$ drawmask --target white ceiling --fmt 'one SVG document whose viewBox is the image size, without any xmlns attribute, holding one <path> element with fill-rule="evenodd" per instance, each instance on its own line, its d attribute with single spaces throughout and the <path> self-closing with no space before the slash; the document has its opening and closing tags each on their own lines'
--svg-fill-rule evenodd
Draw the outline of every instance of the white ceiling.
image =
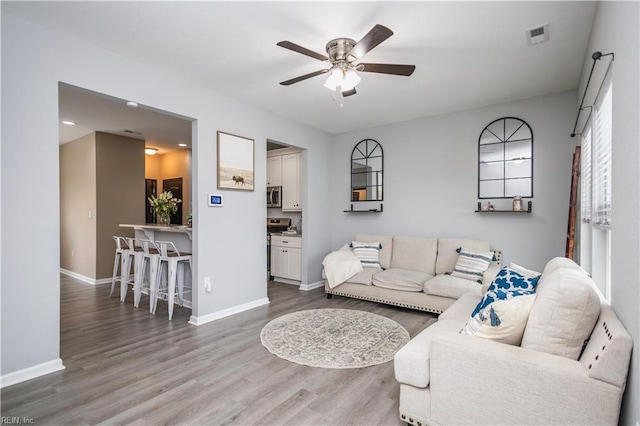
<svg viewBox="0 0 640 426">
<path fill-rule="evenodd" d="M 577 88 L 596 5 L 591 2 L 324 2 L 2 2 L 2 10 L 69 34 L 138 61 L 179 72 L 187 78 L 248 103 L 331 133 L 337 133 L 552 93 Z M 358 41 L 377 23 L 390 27 L 396 33 L 362 58 L 364 62 L 415 64 L 417 69 L 411 77 L 364 73 L 356 95 L 345 99 L 343 108 L 333 101 L 331 92 L 323 87 L 324 76 L 315 77 L 287 87 L 278 82 L 328 67 L 325 63 L 276 46 L 277 41 L 288 40 L 324 55 L 326 42 L 337 37 L 347 37 Z M 527 47 L 525 30 L 549 22 L 550 42 Z"/>
</svg>

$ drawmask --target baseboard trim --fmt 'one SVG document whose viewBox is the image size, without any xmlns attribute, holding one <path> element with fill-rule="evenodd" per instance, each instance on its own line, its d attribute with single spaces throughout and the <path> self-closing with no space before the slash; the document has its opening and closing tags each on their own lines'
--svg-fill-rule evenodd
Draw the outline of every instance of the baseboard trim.
<svg viewBox="0 0 640 426">
<path fill-rule="evenodd" d="M 78 273 L 62 268 L 60 268 L 60 273 L 89 284 L 93 285 L 110 284 L 112 280 L 111 278 L 96 279 L 82 275 Z"/>
<path fill-rule="evenodd" d="M 3 375 L 0 378 L 0 388 L 3 388 L 29 380 L 58 371 L 65 369 L 61 359 L 57 359 L 30 367 L 14 372 Z"/>
<path fill-rule="evenodd" d="M 269 299 L 267 297 L 239 305 L 216 312 L 207 315 L 201 316 L 190 316 L 189 324 L 193 325 L 198 326 L 220 319 L 239 313 L 265 305 L 270 303 Z"/>
<path fill-rule="evenodd" d="M 317 288 L 324 287 L 324 280 L 316 282 L 315 283 L 303 284 L 300 285 L 300 290 L 303 291 L 309 291 Z"/>
</svg>

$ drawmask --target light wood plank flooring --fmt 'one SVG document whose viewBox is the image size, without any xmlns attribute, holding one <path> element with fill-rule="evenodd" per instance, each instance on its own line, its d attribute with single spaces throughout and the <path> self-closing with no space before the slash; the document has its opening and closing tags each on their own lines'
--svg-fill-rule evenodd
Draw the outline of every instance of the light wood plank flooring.
<svg viewBox="0 0 640 426">
<path fill-rule="evenodd" d="M 1 415 L 31 418 L 39 425 L 129 424 L 144 425 L 172 424 L 189 425 L 347 425 L 401 424 L 398 415 L 399 384 L 394 379 L 392 362 L 360 369 L 325 369 L 303 366 L 280 359 L 270 353 L 260 344 L 259 332 L 265 324 L 278 316 L 298 310 L 330 307 L 363 310 L 386 316 L 403 325 L 413 337 L 430 323 L 434 315 L 336 296 L 326 300 L 323 289 L 301 292 L 295 286 L 271 282 L 268 287 L 270 304 L 198 327 L 187 324 L 191 310 L 177 307 L 172 321 L 167 320 L 166 303 L 160 302 L 156 316 L 148 314 L 148 303 L 145 299 L 139 309 L 133 308 L 130 294 L 126 303 L 121 303 L 117 295 L 109 299 L 109 285 L 91 286 L 61 275 L 61 356 L 66 370 L 3 389 L 1 393 Z"/>
</svg>

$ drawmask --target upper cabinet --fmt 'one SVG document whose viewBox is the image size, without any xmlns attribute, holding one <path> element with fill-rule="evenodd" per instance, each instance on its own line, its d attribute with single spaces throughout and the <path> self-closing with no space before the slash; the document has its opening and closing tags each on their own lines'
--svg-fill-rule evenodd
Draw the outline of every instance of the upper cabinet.
<svg viewBox="0 0 640 426">
<path fill-rule="evenodd" d="M 267 157 L 267 186 L 282 186 L 282 156 Z"/>
<path fill-rule="evenodd" d="M 291 154 L 282 155 L 282 211 L 297 212 L 302 211 L 301 181 L 302 171 L 301 159 L 302 159 L 301 153 L 295 153 Z"/>
<path fill-rule="evenodd" d="M 494 198 L 512 198 L 516 196 L 527 197 L 533 197 L 533 134 L 529 125 L 521 119 L 510 117 L 505 117 L 496 120 L 487 125 L 481 133 L 479 140 L 479 164 L 478 195 L 479 199 Z"/>
</svg>

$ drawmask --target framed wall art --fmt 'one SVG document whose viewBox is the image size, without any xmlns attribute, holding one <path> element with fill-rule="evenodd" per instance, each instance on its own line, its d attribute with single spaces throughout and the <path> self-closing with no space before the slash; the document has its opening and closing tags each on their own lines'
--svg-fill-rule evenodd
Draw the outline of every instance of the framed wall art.
<svg viewBox="0 0 640 426">
<path fill-rule="evenodd" d="M 254 191 L 254 180 L 255 152 L 254 141 L 255 140 L 219 131 L 217 133 L 217 164 L 218 168 L 217 185 L 218 189 L 224 189 Z"/>
</svg>

